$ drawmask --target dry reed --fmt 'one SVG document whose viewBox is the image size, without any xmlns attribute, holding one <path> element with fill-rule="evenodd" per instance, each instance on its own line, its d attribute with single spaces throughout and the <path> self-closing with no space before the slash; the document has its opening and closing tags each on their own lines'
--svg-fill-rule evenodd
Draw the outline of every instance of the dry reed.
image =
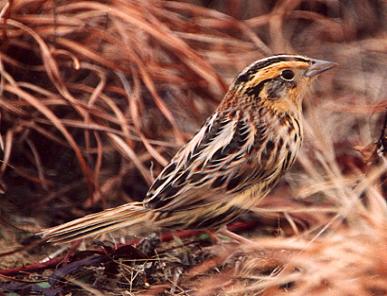
<svg viewBox="0 0 387 296">
<path fill-rule="evenodd" d="M 249 232 L 254 245 L 240 246 L 221 243 L 202 248 L 177 240 L 162 243 L 162 254 L 152 255 L 151 277 L 148 261 L 128 265 L 118 260 L 119 271 L 115 276 L 115 282 L 94 265 L 94 282 L 79 279 L 91 269 L 79 264 L 78 278 L 68 277 L 68 284 L 49 282 L 61 293 L 72 291 L 85 294 L 124 295 L 170 295 L 387 295 L 387 228 L 385 135 L 380 135 L 387 104 L 385 91 L 387 68 L 386 1 L 304 1 L 298 0 L 274 1 L 184 1 L 145 0 L 77 1 L 15 0 L 2 3 L 0 26 L 0 144 L 2 155 L 0 170 L 0 223 L 5 226 L 1 229 L 0 247 L 21 238 L 9 225 L 33 231 L 40 225 L 51 226 L 100 209 L 143 198 L 148 186 L 180 145 L 186 141 L 216 106 L 236 73 L 253 60 L 275 53 L 298 53 L 335 61 L 341 64 L 336 71 L 323 77 L 305 102 L 306 126 L 306 142 L 293 170 L 278 187 L 257 209 L 259 227 Z M 39 250 L 12 257 L 3 263 L 9 267 L 21 262 L 33 262 L 43 257 Z M 47 278 L 36 273 L 29 276 L 43 280 Z M 8 277 L 6 283 L 16 279 Z"/>
</svg>

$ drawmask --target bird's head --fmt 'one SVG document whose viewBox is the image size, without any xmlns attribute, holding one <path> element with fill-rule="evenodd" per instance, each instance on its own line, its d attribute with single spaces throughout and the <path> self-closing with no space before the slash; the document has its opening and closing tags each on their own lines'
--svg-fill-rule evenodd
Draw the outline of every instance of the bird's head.
<svg viewBox="0 0 387 296">
<path fill-rule="evenodd" d="M 259 106 L 263 106 L 276 112 L 295 112 L 300 113 L 303 99 L 305 92 L 309 87 L 314 79 L 321 73 L 330 69 L 337 64 L 328 61 L 313 59 L 297 55 L 276 55 L 254 62 L 243 70 L 234 81 L 219 108 L 224 109 L 234 108 L 240 106 L 241 108 Z"/>
</svg>

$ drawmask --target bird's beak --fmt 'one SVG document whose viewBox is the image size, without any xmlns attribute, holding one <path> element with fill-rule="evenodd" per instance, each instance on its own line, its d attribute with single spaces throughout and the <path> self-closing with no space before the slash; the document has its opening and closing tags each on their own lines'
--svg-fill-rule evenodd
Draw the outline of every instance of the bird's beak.
<svg viewBox="0 0 387 296">
<path fill-rule="evenodd" d="M 313 77 L 318 75 L 338 65 L 337 64 L 337 63 L 332 62 L 323 60 L 319 60 L 316 59 L 312 60 L 310 67 L 305 71 L 304 76 L 307 77 Z"/>
</svg>

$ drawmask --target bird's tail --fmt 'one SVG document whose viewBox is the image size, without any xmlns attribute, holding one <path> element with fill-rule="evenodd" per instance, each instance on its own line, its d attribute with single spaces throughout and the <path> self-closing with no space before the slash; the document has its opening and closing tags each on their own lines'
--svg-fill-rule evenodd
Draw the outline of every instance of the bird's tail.
<svg viewBox="0 0 387 296">
<path fill-rule="evenodd" d="M 44 240 L 53 243 L 64 243 L 93 236 L 100 235 L 104 233 L 111 232 L 123 228 L 128 228 L 128 232 L 132 235 L 137 235 L 155 230 L 158 226 L 154 224 L 157 212 L 151 209 L 144 208 L 141 203 L 130 203 L 115 208 L 109 209 L 74 220 L 61 225 L 43 230 L 40 234 Z"/>
</svg>

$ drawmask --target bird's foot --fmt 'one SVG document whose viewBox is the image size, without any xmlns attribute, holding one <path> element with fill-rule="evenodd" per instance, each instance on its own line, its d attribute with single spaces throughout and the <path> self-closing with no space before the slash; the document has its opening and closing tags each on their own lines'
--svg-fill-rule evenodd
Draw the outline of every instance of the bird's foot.
<svg viewBox="0 0 387 296">
<path fill-rule="evenodd" d="M 247 245 L 255 244 L 254 241 L 251 240 L 233 232 L 227 229 L 226 225 L 225 227 L 223 227 L 217 232 L 239 243 L 240 244 L 249 244 Z"/>
</svg>

